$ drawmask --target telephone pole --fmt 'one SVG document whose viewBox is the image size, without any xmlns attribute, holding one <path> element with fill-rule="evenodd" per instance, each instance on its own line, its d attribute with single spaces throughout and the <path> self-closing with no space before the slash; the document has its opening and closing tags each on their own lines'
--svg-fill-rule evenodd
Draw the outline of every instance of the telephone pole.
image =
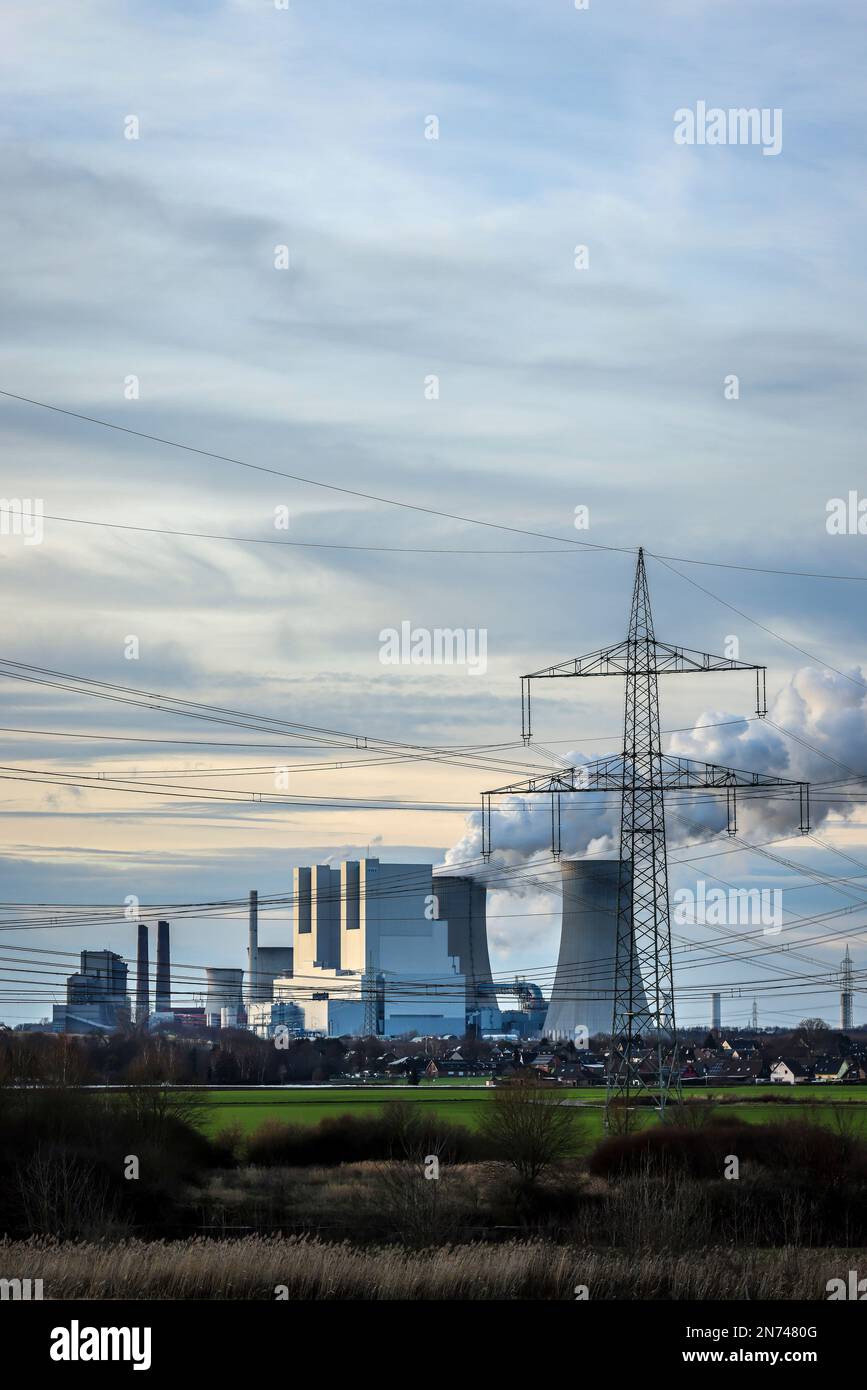
<svg viewBox="0 0 867 1390">
<path fill-rule="evenodd" d="M 611 1051 L 607 1073 L 606 1128 L 629 1129 L 637 1107 L 649 1107 L 663 1117 L 670 1096 L 680 1100 L 680 1071 L 675 1017 L 664 803 L 670 793 L 703 790 L 726 795 L 728 834 L 737 831 L 737 792 L 763 788 L 799 789 L 801 833 L 809 831 L 808 784 L 663 754 L 661 744 L 658 690 L 659 675 L 751 670 L 756 674 L 756 714 L 766 715 L 766 667 L 666 643 L 656 639 L 642 547 L 638 552 L 627 638 L 617 644 L 522 676 L 522 729 L 525 745 L 531 741 L 530 693 L 532 680 L 616 675 L 625 677 L 623 753 L 579 766 L 545 773 L 482 794 L 482 855 L 490 859 L 492 797 L 547 793 L 551 799 L 552 854 L 558 860 L 561 852 L 560 802 L 563 794 L 619 790 L 621 794 L 620 866 Z"/>
</svg>

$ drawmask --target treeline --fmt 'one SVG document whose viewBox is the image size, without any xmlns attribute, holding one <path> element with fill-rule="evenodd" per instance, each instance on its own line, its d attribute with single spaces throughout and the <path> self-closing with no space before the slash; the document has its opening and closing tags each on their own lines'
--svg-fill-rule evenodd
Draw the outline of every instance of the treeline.
<svg viewBox="0 0 867 1390">
<path fill-rule="evenodd" d="M 288 1039 L 285 1048 L 244 1031 L 222 1033 L 215 1042 L 130 1032 L 103 1036 L 0 1032 L 0 1086 L 77 1085 L 167 1083 L 182 1085 L 231 1084 L 278 1084 L 327 1081 L 346 1072 L 349 1063 L 347 1047 L 336 1039 Z"/>
<path fill-rule="evenodd" d="M 280 1047 L 247 1031 L 224 1031 L 214 1040 L 153 1034 L 132 1030 L 105 1035 L 72 1035 L 0 1030 L 0 1086 L 53 1084 L 72 1085 L 166 1082 L 183 1085 L 324 1083 L 338 1077 L 353 1077 L 382 1068 L 382 1058 L 402 1055 L 408 1044 L 395 1043 L 391 1052 L 380 1039 L 280 1039 Z M 489 1061 L 493 1048 L 483 1040 L 464 1039 L 459 1046 L 466 1065 Z M 441 1059 L 456 1048 L 454 1040 L 429 1042 L 423 1058 L 416 1059 L 408 1069 L 417 1076 L 425 1061 Z"/>
</svg>

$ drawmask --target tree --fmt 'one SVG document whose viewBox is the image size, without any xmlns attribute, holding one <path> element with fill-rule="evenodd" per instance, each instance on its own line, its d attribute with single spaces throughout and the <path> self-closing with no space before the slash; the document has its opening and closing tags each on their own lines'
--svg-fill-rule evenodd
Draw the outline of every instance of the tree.
<svg viewBox="0 0 867 1390">
<path fill-rule="evenodd" d="M 480 1131 L 498 1155 L 513 1167 L 523 1182 L 532 1183 L 554 1164 L 574 1154 L 577 1147 L 573 1113 L 564 1096 L 539 1085 L 536 1077 L 516 1077 L 497 1089 L 483 1116 Z"/>
<path fill-rule="evenodd" d="M 830 1031 L 829 1025 L 820 1017 L 810 1017 L 801 1021 L 797 1028 L 805 1044 L 812 1049 L 822 1045 Z"/>
</svg>

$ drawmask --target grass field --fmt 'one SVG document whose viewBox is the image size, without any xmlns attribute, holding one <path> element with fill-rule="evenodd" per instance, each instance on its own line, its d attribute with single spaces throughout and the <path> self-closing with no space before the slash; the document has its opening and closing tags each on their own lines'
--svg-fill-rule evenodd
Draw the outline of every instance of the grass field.
<svg viewBox="0 0 867 1390">
<path fill-rule="evenodd" d="M 324 1118 L 343 1114 L 370 1115 L 398 1097 L 452 1122 L 476 1129 L 486 1106 L 492 1102 L 494 1091 L 486 1088 L 478 1095 L 476 1087 L 438 1082 L 418 1087 L 388 1085 L 383 1087 L 283 1088 L 272 1090 L 230 1090 L 210 1092 L 199 1124 L 209 1136 L 233 1125 L 248 1133 L 267 1120 L 314 1125 Z M 859 1132 L 867 1135 L 867 1087 L 786 1088 L 785 1099 L 762 1103 L 765 1088 L 745 1087 L 720 1091 L 686 1091 L 698 1100 L 718 1100 L 722 1097 L 750 1098 L 748 1103 L 719 1105 L 716 1112 L 721 1117 L 736 1117 L 752 1123 L 770 1123 L 796 1119 L 835 1124 L 835 1111 L 841 1107 L 852 1116 Z M 563 1092 L 575 1111 L 576 1123 L 590 1139 L 602 1136 L 603 1088 L 590 1088 Z"/>
<path fill-rule="evenodd" d="M 588 1285 L 593 1300 L 826 1300 L 827 1281 L 852 1268 L 863 1269 L 866 1251 L 854 1249 L 691 1249 L 685 1252 L 604 1250 L 538 1240 L 511 1240 L 490 1248 L 479 1242 L 451 1244 L 421 1251 L 396 1245 L 365 1249 L 303 1236 L 247 1236 L 229 1240 L 123 1241 L 115 1243 L 59 1242 L 42 1239 L 10 1246 L 0 1241 L 0 1264 L 5 1278 L 41 1278 L 54 1299 L 98 1300 L 274 1300 L 277 1288 L 292 1300 L 560 1300 L 574 1303 L 576 1281 Z"/>
</svg>

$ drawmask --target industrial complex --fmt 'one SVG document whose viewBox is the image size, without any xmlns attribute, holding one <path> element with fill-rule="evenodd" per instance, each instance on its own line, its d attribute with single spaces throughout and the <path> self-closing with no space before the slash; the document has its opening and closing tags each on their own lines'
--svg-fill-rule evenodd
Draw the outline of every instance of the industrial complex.
<svg viewBox="0 0 867 1390">
<path fill-rule="evenodd" d="M 543 1038 L 587 1049 L 592 1038 L 611 1035 L 619 887 L 624 870 L 620 860 L 595 858 L 561 861 L 562 913 L 557 969 L 548 999 L 539 985 L 523 978 L 494 980 L 489 959 L 485 884 L 471 877 L 434 873 L 429 863 L 387 863 L 373 857 L 293 870 L 293 919 L 289 944 L 259 945 L 259 893 L 250 891 L 246 964 L 201 967 L 194 982 L 185 966 L 180 989 L 173 983 L 169 921 L 157 921 L 155 957 L 150 951 L 148 925 L 138 922 L 134 1002 L 128 991 L 129 962 L 111 950 L 82 950 L 79 969 L 66 980 L 66 1003 L 54 1005 L 51 1029 L 69 1033 L 105 1033 L 132 1025 L 150 1029 L 183 1024 L 208 1029 L 246 1029 L 260 1037 L 380 1037 L 453 1036 Z M 852 965 L 848 945 L 840 969 L 840 1029 L 852 1029 Z M 713 990 L 709 998 L 709 1028 L 716 1035 L 721 1030 L 721 993 Z M 635 1009 L 647 1007 L 643 985 Z"/>
</svg>

